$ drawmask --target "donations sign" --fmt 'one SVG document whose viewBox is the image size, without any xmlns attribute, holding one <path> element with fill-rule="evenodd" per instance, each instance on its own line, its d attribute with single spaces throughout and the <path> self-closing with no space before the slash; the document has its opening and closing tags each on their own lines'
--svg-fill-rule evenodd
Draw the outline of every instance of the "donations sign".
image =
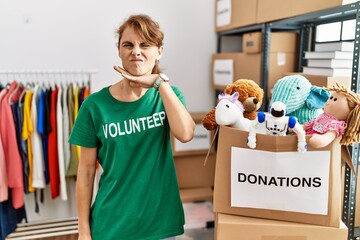
<svg viewBox="0 0 360 240">
<path fill-rule="evenodd" d="M 330 162 L 330 151 L 287 152 L 274 152 L 232 147 L 231 150 L 231 207 L 239 207 L 254 208 L 276 210 L 314 214 L 327 215 L 328 209 L 329 180 Z"/>
</svg>

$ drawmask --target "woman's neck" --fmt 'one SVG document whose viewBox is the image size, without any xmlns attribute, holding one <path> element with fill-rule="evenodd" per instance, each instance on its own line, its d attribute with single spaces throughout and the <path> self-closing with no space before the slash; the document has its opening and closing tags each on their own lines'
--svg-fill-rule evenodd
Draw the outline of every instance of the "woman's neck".
<svg viewBox="0 0 360 240">
<path fill-rule="evenodd" d="M 129 80 L 125 79 L 122 79 L 122 80 L 111 86 L 109 90 L 112 96 L 116 99 L 120 101 L 128 102 L 132 102 L 137 100 L 141 98 L 147 91 L 148 89 L 141 87 L 135 87 L 131 86 Z"/>
</svg>

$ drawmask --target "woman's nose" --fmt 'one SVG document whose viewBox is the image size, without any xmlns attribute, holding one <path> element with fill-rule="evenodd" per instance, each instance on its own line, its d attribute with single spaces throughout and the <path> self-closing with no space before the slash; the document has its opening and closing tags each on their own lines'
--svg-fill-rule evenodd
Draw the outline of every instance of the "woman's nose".
<svg viewBox="0 0 360 240">
<path fill-rule="evenodd" d="M 134 47 L 132 53 L 132 55 L 137 56 L 139 56 L 141 52 L 140 48 L 136 47 Z"/>
</svg>

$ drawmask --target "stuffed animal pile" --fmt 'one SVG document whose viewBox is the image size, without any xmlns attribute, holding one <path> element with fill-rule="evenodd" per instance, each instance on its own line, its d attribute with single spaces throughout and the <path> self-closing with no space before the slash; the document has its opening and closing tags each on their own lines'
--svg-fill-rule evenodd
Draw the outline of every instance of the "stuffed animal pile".
<svg viewBox="0 0 360 240">
<path fill-rule="evenodd" d="M 298 151 L 306 151 L 305 133 L 313 135 L 309 138 L 309 144 L 315 148 L 321 148 L 326 146 L 332 142 L 336 137 L 341 137 L 340 145 L 348 145 L 360 142 L 360 95 L 353 92 L 337 83 L 334 87 L 326 88 L 314 86 L 304 76 L 298 75 L 291 75 L 278 80 L 274 86 L 272 92 L 269 113 L 257 112 L 260 107 L 261 107 L 264 95 L 263 89 L 252 80 L 244 79 L 240 79 L 228 85 L 219 99 L 226 99 L 229 104 L 222 102 L 220 105 L 222 110 L 215 114 L 216 109 L 210 110 L 202 120 L 202 125 L 208 130 L 215 130 L 218 125 L 225 125 L 240 128 L 241 130 L 250 131 L 248 141 L 248 145 L 251 149 L 256 147 L 256 142 L 255 135 L 258 133 L 270 135 L 278 135 L 283 136 L 292 131 L 298 135 Z M 236 124 L 227 120 L 225 114 L 229 115 L 231 109 L 233 114 L 239 116 Z M 329 92 L 333 92 L 331 96 Z M 242 120 L 246 117 L 246 121 Z"/>
<path fill-rule="evenodd" d="M 231 95 L 236 92 L 239 94 L 238 99 L 242 104 L 244 109 L 243 116 L 248 119 L 253 120 L 257 117 L 257 110 L 261 107 L 264 95 L 264 91 L 255 81 L 246 79 L 240 79 L 226 86 L 224 93 Z M 218 125 L 215 118 L 215 109 L 212 109 L 206 114 L 202 120 L 202 124 L 207 130 L 211 131 L 216 129 Z"/>
</svg>

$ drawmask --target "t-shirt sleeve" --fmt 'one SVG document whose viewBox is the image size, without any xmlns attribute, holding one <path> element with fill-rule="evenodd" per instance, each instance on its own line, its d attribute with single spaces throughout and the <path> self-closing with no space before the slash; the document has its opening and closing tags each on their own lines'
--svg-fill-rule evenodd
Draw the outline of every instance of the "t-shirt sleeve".
<svg viewBox="0 0 360 240">
<path fill-rule="evenodd" d="M 77 116 L 68 141 L 72 144 L 90 148 L 94 148 L 98 146 L 98 139 L 96 135 L 96 131 L 94 126 L 93 118 L 91 114 L 85 105 L 84 103 L 82 107 L 81 107 Z"/>
<path fill-rule="evenodd" d="M 185 107 L 186 107 L 186 102 L 184 97 L 181 91 L 176 87 L 172 86 L 172 88 L 174 92 Z"/>
</svg>

